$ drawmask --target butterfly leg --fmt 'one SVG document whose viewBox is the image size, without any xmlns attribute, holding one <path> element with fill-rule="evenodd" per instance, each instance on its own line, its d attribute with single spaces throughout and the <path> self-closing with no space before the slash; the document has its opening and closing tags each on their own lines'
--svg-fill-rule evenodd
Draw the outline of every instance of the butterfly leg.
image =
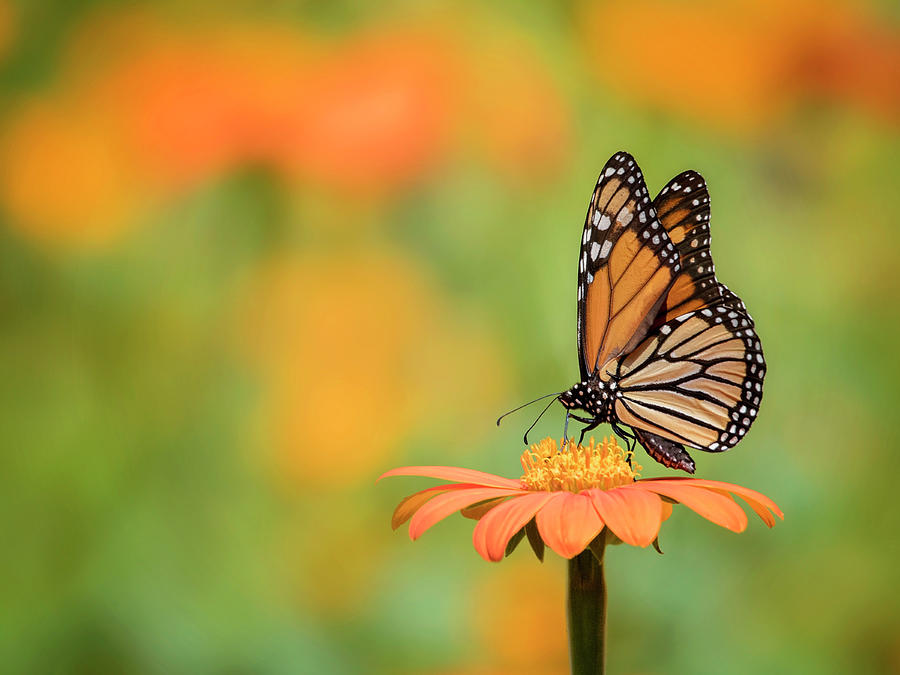
<svg viewBox="0 0 900 675">
<path fill-rule="evenodd" d="M 599 419 L 582 417 L 571 413 L 571 411 L 567 411 L 566 422 L 566 430 L 567 430 L 569 418 L 570 419 L 589 425 L 581 431 L 581 434 L 579 440 L 579 444 L 581 444 L 586 432 L 597 427 L 600 423 Z M 568 439 L 567 435 L 564 431 L 564 440 Z"/>
<path fill-rule="evenodd" d="M 613 431 L 625 441 L 629 457 L 629 465 L 630 463 L 630 457 L 634 450 L 636 437 L 632 434 L 625 431 L 617 423 L 612 423 Z"/>
<path fill-rule="evenodd" d="M 583 442 L 586 432 L 592 430 L 598 426 L 601 422 L 597 419 L 592 420 L 576 418 L 580 421 L 587 422 L 587 426 L 583 427 L 580 433 L 578 444 L 581 445 Z"/>
<path fill-rule="evenodd" d="M 571 413 L 567 409 L 564 427 L 563 442 L 563 446 L 564 448 L 568 441 L 567 431 L 570 417 Z"/>
</svg>

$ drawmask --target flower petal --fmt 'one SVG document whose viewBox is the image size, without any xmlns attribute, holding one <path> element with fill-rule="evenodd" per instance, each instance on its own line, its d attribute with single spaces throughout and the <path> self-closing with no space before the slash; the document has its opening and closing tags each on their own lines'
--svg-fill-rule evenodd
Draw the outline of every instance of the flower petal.
<svg viewBox="0 0 900 675">
<path fill-rule="evenodd" d="M 479 521 L 473 532 L 473 544 L 480 555 L 486 560 L 496 562 L 502 560 L 508 540 L 531 519 L 552 496 L 550 492 L 521 492 L 520 495 L 494 508 Z"/>
<path fill-rule="evenodd" d="M 448 491 L 433 498 L 420 507 L 410 521 L 409 532 L 411 539 L 416 540 L 428 529 L 441 520 L 455 512 L 467 506 L 490 498 L 520 494 L 524 494 L 524 491 L 513 491 L 503 488 L 468 487 L 464 489 Z"/>
<path fill-rule="evenodd" d="M 630 485 L 619 488 L 625 490 L 650 490 L 658 494 L 664 495 L 681 503 L 712 522 L 735 532 L 742 532 L 747 527 L 747 515 L 739 505 L 732 499 L 708 488 L 690 484 L 691 479 L 683 479 L 679 481 L 665 480 L 641 480 Z"/>
<path fill-rule="evenodd" d="M 440 466 L 409 466 L 393 469 L 381 475 L 378 480 L 388 477 L 397 476 L 422 476 L 459 482 L 476 484 L 486 487 L 502 487 L 520 490 L 522 486 L 520 481 L 499 476 L 475 470 L 456 467 Z"/>
<path fill-rule="evenodd" d="M 774 501 L 760 492 L 741 486 L 725 482 L 703 479 L 682 479 L 685 483 L 716 490 L 721 493 L 729 492 L 740 496 L 761 519 L 770 527 L 774 526 L 775 520 L 772 514 L 783 520 L 784 514 Z M 674 480 L 670 478 L 658 480 Z"/>
<path fill-rule="evenodd" d="M 775 515 L 783 521 L 784 515 L 780 508 L 770 499 L 764 495 L 756 491 L 740 486 L 724 483 L 720 483 L 723 487 L 720 489 L 710 486 L 711 488 L 721 492 L 730 492 L 736 494 L 742 498 L 750 507 L 771 529 L 775 524 Z M 717 481 L 704 481 L 711 483 L 717 483 Z"/>
<path fill-rule="evenodd" d="M 472 520 L 479 520 L 489 511 L 501 503 L 505 499 L 502 497 L 483 501 L 461 509 L 461 515 Z"/>
<path fill-rule="evenodd" d="M 607 526 L 625 543 L 635 546 L 645 547 L 651 544 L 658 534 L 663 514 L 662 499 L 656 494 L 647 490 L 623 489 L 602 490 L 592 489 L 589 493 L 595 507 Z"/>
<path fill-rule="evenodd" d="M 443 492 L 455 490 L 475 488 L 479 488 L 482 486 L 464 483 L 457 483 L 434 486 L 420 491 L 408 496 L 402 500 L 395 509 L 392 519 L 392 528 L 394 531 L 411 518 L 414 514 L 422 505 L 433 497 Z M 500 502 L 491 502 L 495 505 Z"/>
<path fill-rule="evenodd" d="M 662 515 L 661 522 L 664 522 L 670 518 L 673 512 L 673 508 L 672 504 L 662 500 Z"/>
<path fill-rule="evenodd" d="M 448 487 L 443 485 L 425 489 L 404 498 L 397 506 L 393 514 L 391 524 L 393 530 L 397 529 L 412 517 L 417 510 L 429 500 L 439 494 L 448 490 Z"/>
<path fill-rule="evenodd" d="M 569 492 L 552 493 L 551 499 L 537 512 L 536 520 L 541 537 L 550 548 L 565 558 L 571 558 L 582 552 L 603 528 L 604 523 L 594 507 L 590 497 L 584 494 L 576 494 Z"/>
<path fill-rule="evenodd" d="M 759 502 L 750 498 L 742 496 L 743 501 L 747 503 L 750 507 L 766 524 L 769 528 L 774 527 L 776 522 L 773 514 Z M 715 492 L 734 498 L 729 491 L 714 489 Z M 783 513 L 780 516 L 783 521 Z"/>
</svg>

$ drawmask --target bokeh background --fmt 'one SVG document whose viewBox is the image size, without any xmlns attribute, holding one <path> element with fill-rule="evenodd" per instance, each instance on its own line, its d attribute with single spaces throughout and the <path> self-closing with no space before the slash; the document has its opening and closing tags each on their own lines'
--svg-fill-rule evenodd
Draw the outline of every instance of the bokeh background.
<svg viewBox="0 0 900 675">
<path fill-rule="evenodd" d="M 900 673 L 900 526 L 895 490 L 900 464 L 898 212 L 900 203 L 900 12 L 895 1 L 775 0 L 580 2 L 137 2 L 1 0 L 0 10 L 0 670 L 5 673 L 381 673 L 463 675 L 566 673 L 563 562 L 537 563 L 524 548 L 498 566 L 484 563 L 470 547 L 471 523 L 452 517 L 414 544 L 388 526 L 398 499 L 428 483 L 412 478 L 373 483 L 380 472 L 402 464 L 455 464 L 517 476 L 521 433 L 534 417 L 529 409 L 495 428 L 500 411 L 575 382 L 575 264 L 586 204 L 603 162 L 619 148 L 635 154 L 654 192 L 681 169 L 700 169 L 711 185 L 713 253 L 722 280 L 743 296 L 758 324 L 769 365 L 765 401 L 752 433 L 732 453 L 698 456 L 698 475 L 753 486 L 776 499 L 788 516 L 771 532 L 757 521 L 740 537 L 678 511 L 660 537 L 665 555 L 623 547 L 609 551 L 611 673 Z M 545 417 L 534 436 L 561 435 L 559 409 Z"/>
</svg>

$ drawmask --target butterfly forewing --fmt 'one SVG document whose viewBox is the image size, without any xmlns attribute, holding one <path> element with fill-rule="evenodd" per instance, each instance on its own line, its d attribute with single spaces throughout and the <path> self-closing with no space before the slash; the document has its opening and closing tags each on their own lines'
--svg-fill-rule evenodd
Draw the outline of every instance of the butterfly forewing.
<svg viewBox="0 0 900 675">
<path fill-rule="evenodd" d="M 674 178 L 662 189 L 653 202 L 660 220 L 677 250 L 682 270 L 671 287 L 656 322 L 661 324 L 691 311 L 715 304 L 721 298 L 710 251 L 710 201 L 705 179 L 695 171 L 685 171 Z"/>
<path fill-rule="evenodd" d="M 646 335 L 655 318 L 680 265 L 675 247 L 657 217 L 655 206 L 651 204 L 642 174 L 632 156 L 623 151 L 613 156 L 605 166 L 592 196 L 585 223 L 579 260 L 578 285 L 578 345 L 580 370 L 584 380 L 599 369 L 603 378 L 605 366 L 614 358 L 633 349 Z"/>
<path fill-rule="evenodd" d="M 616 416 L 625 424 L 679 443 L 709 451 L 726 450 L 736 444 L 746 433 L 756 416 L 761 398 L 765 364 L 759 340 L 749 316 L 738 298 L 725 289 L 731 298 L 714 306 L 690 312 L 665 323 L 623 360 L 619 369 L 620 395 L 615 404 Z"/>
</svg>

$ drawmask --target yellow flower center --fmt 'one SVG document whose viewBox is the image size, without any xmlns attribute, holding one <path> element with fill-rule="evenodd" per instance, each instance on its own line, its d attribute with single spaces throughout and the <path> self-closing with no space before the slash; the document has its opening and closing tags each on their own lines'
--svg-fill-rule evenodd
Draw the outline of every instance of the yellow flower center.
<svg viewBox="0 0 900 675">
<path fill-rule="evenodd" d="M 592 437 L 588 446 L 580 445 L 571 439 L 561 451 L 554 439 L 546 438 L 525 451 L 521 458 L 524 474 L 521 479 L 527 489 L 538 491 L 569 491 L 577 493 L 584 489 L 597 488 L 606 490 L 635 481 L 642 467 L 636 463 L 628 464 L 631 454 L 617 445 L 616 441 L 605 438 L 597 445 Z"/>
</svg>

